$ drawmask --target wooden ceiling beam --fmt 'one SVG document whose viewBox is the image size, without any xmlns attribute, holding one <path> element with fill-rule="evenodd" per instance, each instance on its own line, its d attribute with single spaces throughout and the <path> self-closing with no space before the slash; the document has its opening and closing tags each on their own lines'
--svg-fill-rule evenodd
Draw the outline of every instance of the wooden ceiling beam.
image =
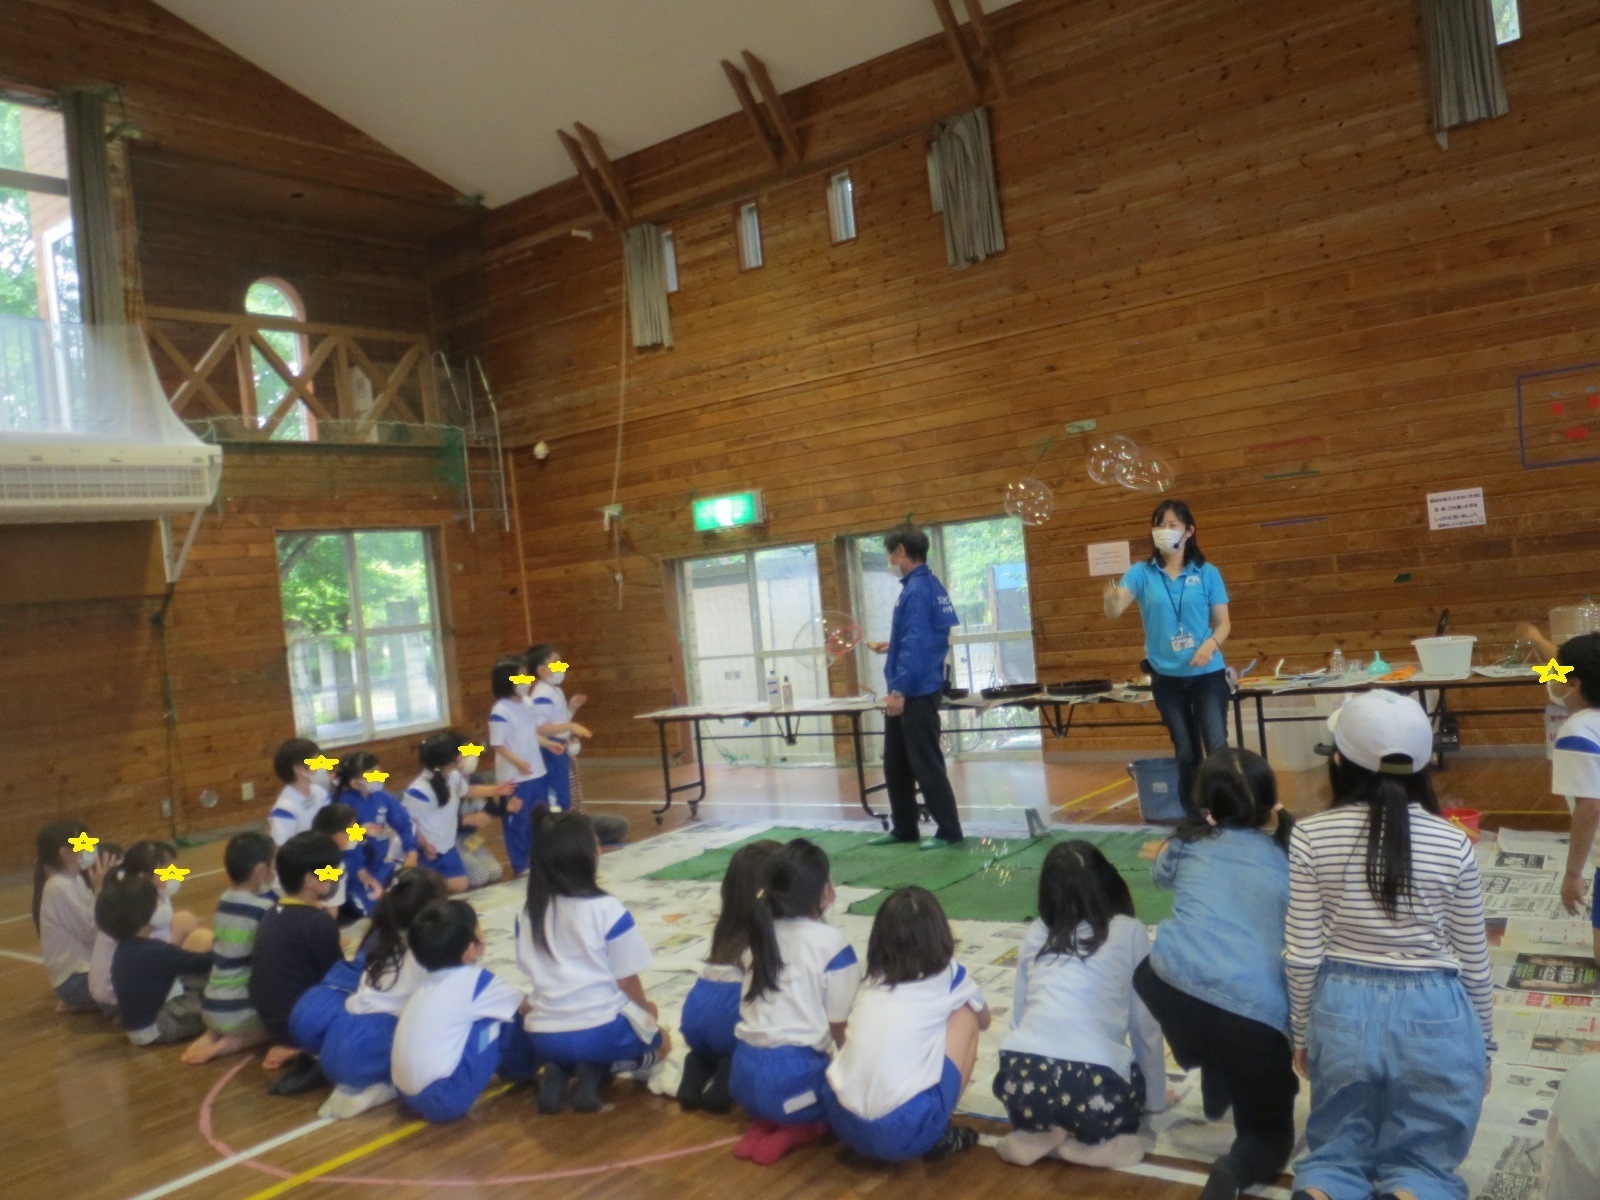
<svg viewBox="0 0 1600 1200">
<path fill-rule="evenodd" d="M 1004 98 L 1008 90 L 1002 63 L 998 54 L 986 14 L 983 9 L 981 0 L 963 0 L 969 21 L 975 31 L 986 71 L 999 97 Z"/>
<path fill-rule="evenodd" d="M 797 132 L 785 108 L 764 62 L 746 49 L 741 55 L 766 105 L 767 111 L 784 145 L 795 162 L 801 162 L 803 158 Z"/>
<path fill-rule="evenodd" d="M 597 136 L 587 127 L 581 123 L 575 123 L 574 127 L 586 151 L 615 205 L 623 223 L 630 226 L 633 222 L 632 212 L 625 187 L 613 164 L 604 151 Z"/>
<path fill-rule="evenodd" d="M 558 129 L 557 134 L 570 158 L 585 189 L 608 226 L 614 230 L 620 227 L 617 215 L 612 212 L 600 182 L 578 142 L 564 130 Z"/>
<path fill-rule="evenodd" d="M 744 74 L 739 68 L 724 58 L 721 65 L 759 142 L 774 166 L 781 165 L 781 142 L 767 127 Z"/>
<path fill-rule="evenodd" d="M 978 74 L 960 30 L 949 0 L 933 0 L 933 4 L 939 17 L 951 52 L 962 72 L 974 99 L 981 100 L 983 96 L 983 88 Z"/>
</svg>

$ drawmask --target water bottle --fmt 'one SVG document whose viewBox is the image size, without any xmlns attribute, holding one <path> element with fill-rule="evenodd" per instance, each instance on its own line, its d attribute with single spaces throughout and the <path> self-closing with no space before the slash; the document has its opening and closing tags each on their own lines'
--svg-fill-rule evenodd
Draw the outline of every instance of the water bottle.
<svg viewBox="0 0 1600 1200">
<path fill-rule="evenodd" d="M 775 669 L 770 669 L 767 681 L 767 696 L 769 708 L 776 710 L 780 708 L 781 702 L 780 684 Z"/>
<path fill-rule="evenodd" d="M 1342 679 L 1346 672 L 1346 663 L 1342 647 L 1336 646 L 1329 658 L 1328 676 L 1333 679 Z"/>
<path fill-rule="evenodd" d="M 783 708 L 788 709 L 793 707 L 794 697 L 792 685 L 788 676 L 786 674 L 782 679 L 780 694 Z"/>
</svg>

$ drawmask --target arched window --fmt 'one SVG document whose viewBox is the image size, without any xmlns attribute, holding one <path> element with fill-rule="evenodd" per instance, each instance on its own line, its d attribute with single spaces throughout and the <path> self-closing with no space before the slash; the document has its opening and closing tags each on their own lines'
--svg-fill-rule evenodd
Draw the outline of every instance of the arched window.
<svg viewBox="0 0 1600 1200">
<path fill-rule="evenodd" d="M 304 306 L 295 289 L 284 280 L 264 277 L 252 283 L 246 291 L 244 310 L 250 314 L 305 321 Z M 252 361 L 258 425 L 263 425 L 289 391 L 288 385 L 258 347 L 252 347 Z M 269 435 L 274 441 L 316 441 L 316 419 L 304 402 L 297 400 L 289 413 Z M 306 359 L 305 336 L 288 330 L 264 330 L 261 335 L 292 373 L 299 374 Z"/>
</svg>

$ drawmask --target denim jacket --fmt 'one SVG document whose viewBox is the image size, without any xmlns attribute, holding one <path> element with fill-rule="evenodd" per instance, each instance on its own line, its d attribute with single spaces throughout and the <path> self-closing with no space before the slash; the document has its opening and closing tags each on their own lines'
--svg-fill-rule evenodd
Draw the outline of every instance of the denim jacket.
<svg viewBox="0 0 1600 1200">
<path fill-rule="evenodd" d="M 925 564 L 919 564 L 901 580 L 902 590 L 893 612 L 890 641 L 885 667 L 888 690 L 906 696 L 917 696 L 941 692 L 944 682 L 944 664 L 948 651 L 950 630 L 960 623 L 945 588 Z"/>
<path fill-rule="evenodd" d="M 1289 892 L 1289 859 L 1268 833 L 1226 827 L 1192 842 L 1170 840 L 1152 865 L 1153 882 L 1176 893 L 1172 916 L 1159 926 L 1150 961 L 1158 976 L 1175 988 L 1225 1010 L 1290 1033 L 1289 1002 L 1283 956 Z"/>
</svg>

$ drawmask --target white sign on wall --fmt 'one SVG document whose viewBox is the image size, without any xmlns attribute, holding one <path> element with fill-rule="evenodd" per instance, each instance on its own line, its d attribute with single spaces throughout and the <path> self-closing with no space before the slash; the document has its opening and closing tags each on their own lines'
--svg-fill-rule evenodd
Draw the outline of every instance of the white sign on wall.
<svg viewBox="0 0 1600 1200">
<path fill-rule="evenodd" d="M 1486 525 L 1486 515 L 1483 489 L 1479 487 L 1427 494 L 1428 517 L 1430 530 L 1436 530 Z"/>
<path fill-rule="evenodd" d="M 1125 541 L 1089 544 L 1087 550 L 1090 577 L 1125 574 L 1130 566 L 1130 542 Z"/>
</svg>

